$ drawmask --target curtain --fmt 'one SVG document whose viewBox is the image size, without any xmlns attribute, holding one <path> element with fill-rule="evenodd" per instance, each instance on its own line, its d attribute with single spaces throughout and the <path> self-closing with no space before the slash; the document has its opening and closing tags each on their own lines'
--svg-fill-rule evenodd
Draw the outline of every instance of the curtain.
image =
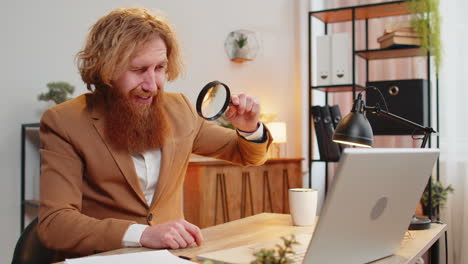
<svg viewBox="0 0 468 264">
<path fill-rule="evenodd" d="M 455 189 L 454 195 L 450 195 L 446 208 L 442 210 L 442 221 L 448 223 L 449 263 L 460 264 L 468 263 L 468 160 L 468 112 L 466 106 L 468 95 L 468 68 L 464 65 L 468 60 L 468 19 L 467 15 L 468 9 L 468 4 L 466 0 L 442 0 L 439 7 L 442 19 L 441 26 L 443 50 L 442 65 L 440 72 L 440 126 L 441 154 L 440 158 L 441 170 L 440 180 L 445 184 L 451 184 Z"/>
</svg>

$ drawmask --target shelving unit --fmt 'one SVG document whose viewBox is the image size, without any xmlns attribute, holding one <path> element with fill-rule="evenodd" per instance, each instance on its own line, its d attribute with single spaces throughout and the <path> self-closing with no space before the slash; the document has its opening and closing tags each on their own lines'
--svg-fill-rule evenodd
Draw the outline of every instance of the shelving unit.
<svg viewBox="0 0 468 264">
<path fill-rule="evenodd" d="M 363 85 L 357 84 L 356 75 L 357 63 L 356 59 L 361 59 L 365 60 L 365 81 L 369 82 L 369 62 L 375 60 L 382 60 L 399 58 L 426 57 L 427 61 L 427 66 L 428 96 L 427 100 L 428 126 L 432 128 L 431 107 L 431 62 L 430 55 L 418 47 L 393 48 L 377 49 L 369 49 L 369 19 L 396 16 L 407 15 L 411 14 L 408 1 L 394 1 L 382 3 L 371 4 L 315 11 L 309 12 L 308 27 L 308 50 L 309 80 L 308 99 L 309 107 L 312 107 L 312 92 L 317 91 L 325 93 L 325 104 L 329 104 L 329 93 L 345 92 L 352 93 L 352 100 L 356 99 L 357 93 L 366 88 Z M 334 23 L 351 22 L 351 27 L 352 65 L 352 82 L 344 85 L 336 85 L 316 86 L 313 81 L 312 64 L 312 53 L 313 49 L 312 44 L 312 23 L 313 18 L 320 21 L 324 24 L 324 35 L 328 34 L 328 25 Z M 312 144 L 309 144 L 309 187 L 312 187 L 312 165 L 316 162 L 320 162 L 325 163 L 325 197 L 326 197 L 329 185 L 328 181 L 329 161 L 318 159 L 313 155 Z M 365 21 L 365 50 L 356 50 L 356 21 Z M 438 81 L 435 79 L 435 97 L 436 105 L 435 111 L 437 120 L 435 130 L 439 132 Z M 313 142 L 314 135 L 312 127 L 312 122 L 309 115 L 309 142 Z M 431 263 L 438 263 L 438 258 L 437 254 L 431 254 L 432 259 Z M 439 147 L 439 138 L 437 137 L 436 147 Z M 432 145 L 431 138 L 429 138 L 428 147 Z M 437 180 L 439 179 L 438 164 L 437 166 Z M 429 181 L 429 190 L 431 190 L 431 186 Z M 343 115 L 347 115 L 346 111 Z"/>
<path fill-rule="evenodd" d="M 30 183 L 31 180 L 37 180 L 36 185 L 39 182 L 38 175 L 35 175 L 34 171 L 38 174 L 40 169 L 39 141 L 39 123 L 21 124 L 21 175 L 20 220 L 20 232 L 24 231 L 28 209 L 35 209 L 39 208 L 38 191 L 33 189 L 35 185 L 34 182 Z M 33 215 L 31 217 L 33 218 L 37 215 Z"/>
</svg>

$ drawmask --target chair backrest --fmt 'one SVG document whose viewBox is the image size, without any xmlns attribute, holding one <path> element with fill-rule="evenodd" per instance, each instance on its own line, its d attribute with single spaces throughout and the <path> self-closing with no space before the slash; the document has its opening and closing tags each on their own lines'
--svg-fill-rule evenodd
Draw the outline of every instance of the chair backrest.
<svg viewBox="0 0 468 264">
<path fill-rule="evenodd" d="M 56 251 L 46 248 L 41 242 L 38 237 L 37 230 L 36 230 L 38 219 L 36 218 L 31 222 L 23 232 L 20 237 L 16 245 L 13 257 L 12 264 L 48 264 L 54 262 L 55 260 Z"/>
</svg>

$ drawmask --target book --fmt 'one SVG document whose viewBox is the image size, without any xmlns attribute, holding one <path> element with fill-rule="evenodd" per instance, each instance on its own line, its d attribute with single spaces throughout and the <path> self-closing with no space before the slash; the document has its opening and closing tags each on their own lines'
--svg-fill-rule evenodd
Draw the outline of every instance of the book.
<svg viewBox="0 0 468 264">
<path fill-rule="evenodd" d="M 398 32 L 394 32 L 392 33 L 386 34 L 378 38 L 378 42 L 380 43 L 380 48 L 386 48 L 394 46 L 400 46 L 404 45 L 419 46 L 421 43 L 421 38 L 416 34 L 411 33 L 407 32 L 406 33 Z"/>
<path fill-rule="evenodd" d="M 379 42 L 380 42 L 387 39 L 395 37 L 410 37 L 419 38 L 419 36 L 417 32 L 408 32 L 400 31 L 397 31 L 389 33 L 383 35 L 376 40 Z"/>
<path fill-rule="evenodd" d="M 411 21 L 409 20 L 400 20 L 395 22 L 387 24 L 384 29 L 384 34 L 391 33 L 397 31 L 406 31 L 410 32 L 415 30 L 414 29 L 411 24 Z"/>
<path fill-rule="evenodd" d="M 338 125 L 342 118 L 341 111 L 340 113 L 339 105 L 334 105 L 330 107 L 330 111 L 334 127 L 336 130 L 337 125 Z"/>
<path fill-rule="evenodd" d="M 334 105 L 330 107 L 331 118 L 332 118 L 334 129 L 336 129 L 336 128 L 342 119 L 341 111 L 340 110 L 339 105 Z M 339 147 L 341 153 L 346 146 L 342 144 L 337 144 Z"/>
<path fill-rule="evenodd" d="M 334 123 L 331 115 L 330 108 L 328 105 L 324 105 L 326 106 L 321 107 L 322 119 L 324 130 L 324 132 L 322 140 L 324 141 L 325 151 L 327 159 L 325 160 L 332 161 L 338 161 L 341 153 L 338 144 L 332 141 L 332 139 L 334 132 Z"/>
<path fill-rule="evenodd" d="M 323 122 L 322 121 L 322 116 L 321 107 L 319 106 L 312 106 L 310 110 L 311 112 L 311 117 L 314 125 L 317 142 L 320 158 L 322 160 L 327 160 L 327 156 L 326 156 L 324 140 L 323 141 L 325 131 Z M 311 143 L 310 141 L 311 145 L 312 147 L 312 141 Z"/>
</svg>

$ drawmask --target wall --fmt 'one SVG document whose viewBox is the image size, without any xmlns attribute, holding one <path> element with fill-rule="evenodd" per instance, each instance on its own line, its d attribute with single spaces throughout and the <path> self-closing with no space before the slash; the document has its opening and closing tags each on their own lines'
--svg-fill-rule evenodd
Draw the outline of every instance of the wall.
<svg viewBox="0 0 468 264">
<path fill-rule="evenodd" d="M 288 133 L 287 156 L 301 156 L 301 65 L 300 38 L 304 38 L 299 19 L 306 13 L 307 1 L 269 0 L 249 1 L 245 0 L 231 1 L 206 0 L 202 1 L 122 1 L 99 0 L 67 1 L 52 0 L 36 1 L 4 1 L 0 10 L 1 39 L 0 44 L 0 70 L 3 89 L 0 107 L 0 120 L 2 127 L 0 134 L 0 211 L 2 215 L 0 219 L 0 263 L 10 263 L 14 246 L 19 235 L 20 161 L 20 124 L 38 122 L 42 113 L 50 104 L 36 101 L 37 94 L 46 90 L 46 82 L 64 80 L 78 87 L 75 96 L 85 92 L 74 62 L 74 57 L 82 45 L 88 28 L 100 17 L 114 8 L 122 6 L 143 6 L 164 11 L 176 28 L 187 64 L 186 73 L 183 78 L 169 85 L 167 90 L 184 93 L 194 102 L 198 91 L 209 81 L 216 79 L 226 82 L 235 93 L 242 91 L 259 97 L 262 103 L 263 112 L 278 113 L 278 120 L 288 122 Z M 243 64 L 236 64 L 229 61 L 224 53 L 224 40 L 229 32 L 237 29 L 247 29 L 257 32 L 261 45 L 260 51 L 255 61 Z"/>
</svg>

